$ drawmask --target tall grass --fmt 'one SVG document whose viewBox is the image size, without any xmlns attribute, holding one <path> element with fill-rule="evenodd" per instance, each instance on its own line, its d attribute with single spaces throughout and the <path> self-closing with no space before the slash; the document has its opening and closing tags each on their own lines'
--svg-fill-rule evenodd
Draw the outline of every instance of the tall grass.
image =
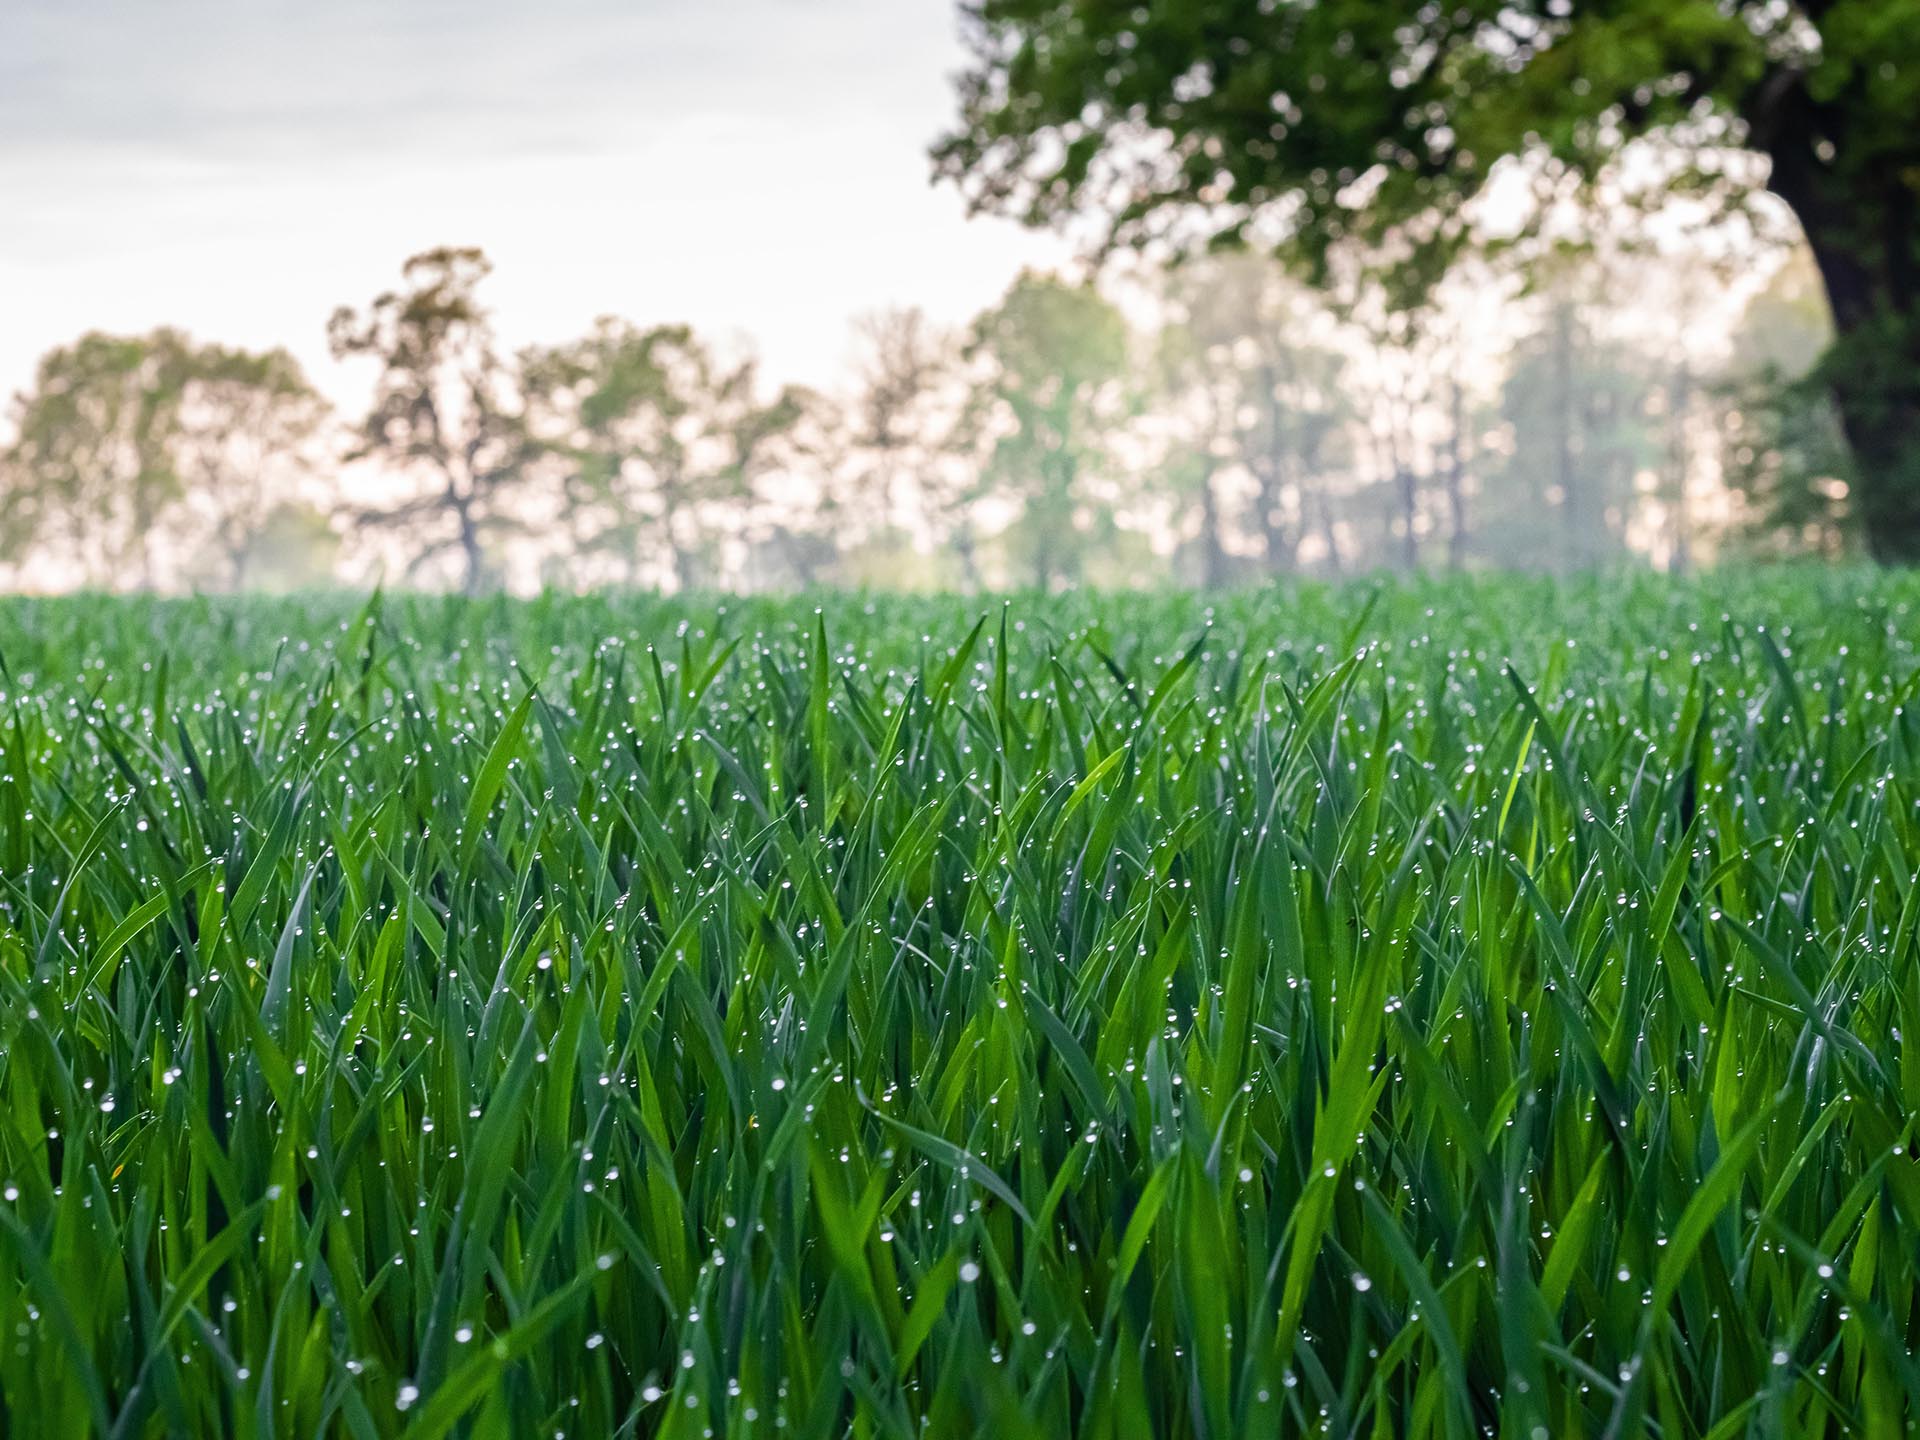
<svg viewBox="0 0 1920 1440">
<path fill-rule="evenodd" d="M 1697 584 L 1501 581 L 1190 597 L 767 601 L 15 601 L 0 611 L 0 1419 L 15 1435 L 222 1436 L 1895 1435 L 1915 1412 L 1920 1173 L 1910 1152 L 1920 1092 L 1920 737 L 1914 579 L 1796 572 Z"/>
</svg>

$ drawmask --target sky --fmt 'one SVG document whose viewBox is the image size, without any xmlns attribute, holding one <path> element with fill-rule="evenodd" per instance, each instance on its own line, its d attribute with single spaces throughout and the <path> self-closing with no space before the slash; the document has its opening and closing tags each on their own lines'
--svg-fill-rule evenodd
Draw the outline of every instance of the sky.
<svg viewBox="0 0 1920 1440">
<path fill-rule="evenodd" d="M 912 303 L 953 324 L 995 299 L 1022 266 L 1066 263 L 1066 245 L 999 219 L 968 219 L 954 190 L 930 185 L 926 149 L 955 111 L 950 77 L 964 63 L 954 0 L 383 0 L 0 0 L 0 398 L 26 387 L 41 353 L 92 328 L 127 333 L 171 323 L 206 341 L 291 348 L 324 391 L 349 402 L 370 378 L 327 357 L 323 327 L 335 305 L 360 304 L 394 283 L 406 255 L 440 244 L 480 244 L 497 266 L 486 291 L 508 344 L 569 339 L 607 312 L 645 323 L 684 321 L 721 339 L 753 341 L 770 380 L 831 385 L 848 360 L 850 318 L 887 304 Z"/>
</svg>

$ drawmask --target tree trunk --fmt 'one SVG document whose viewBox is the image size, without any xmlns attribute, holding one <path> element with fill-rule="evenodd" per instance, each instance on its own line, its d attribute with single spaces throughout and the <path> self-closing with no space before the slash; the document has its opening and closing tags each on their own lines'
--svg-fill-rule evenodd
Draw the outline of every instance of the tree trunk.
<svg viewBox="0 0 1920 1440">
<path fill-rule="evenodd" d="M 676 537 L 669 545 L 671 567 L 673 572 L 674 593 L 684 593 L 693 587 L 694 580 L 695 558 L 690 549 Z"/>
<path fill-rule="evenodd" d="M 132 539 L 134 568 L 137 576 L 136 589 L 143 594 L 155 590 L 155 575 L 152 543 L 155 520 L 155 507 L 152 503 L 143 477 L 136 478 L 133 508 L 134 535 Z"/>
<path fill-rule="evenodd" d="M 1766 119 L 1765 148 L 1772 162 L 1768 186 L 1798 217 L 1819 269 L 1833 315 L 1837 341 L 1818 369 L 1831 391 L 1854 462 L 1853 509 L 1871 556 L 1885 563 L 1920 563 L 1920 235 L 1916 229 L 1916 198 L 1909 179 L 1893 164 L 1837 169 L 1815 153 L 1816 118 L 1835 128 L 1796 81 Z"/>
<path fill-rule="evenodd" d="M 1553 337 L 1555 453 L 1556 459 L 1556 480 L 1561 492 L 1560 499 L 1565 536 L 1565 558 L 1568 569 L 1580 569 L 1586 558 L 1587 545 L 1574 456 L 1573 338 L 1570 305 L 1563 301 L 1556 305 Z"/>
<path fill-rule="evenodd" d="M 1446 448 L 1446 473 L 1449 510 L 1448 567 L 1455 572 L 1465 567 L 1468 540 L 1468 522 L 1465 486 L 1464 430 L 1465 426 L 1463 390 L 1455 378 L 1450 384 L 1449 427 Z"/>
<path fill-rule="evenodd" d="M 1201 582 L 1204 589 L 1213 590 L 1221 588 L 1226 582 L 1226 558 L 1221 531 L 1221 518 L 1213 481 L 1213 468 L 1210 462 L 1205 464 L 1200 475 L 1201 559 Z"/>
<path fill-rule="evenodd" d="M 1671 544 L 1668 569 L 1672 573 L 1684 573 L 1691 568 L 1691 522 L 1688 491 L 1690 463 L 1687 424 L 1692 404 L 1692 379 L 1689 361 L 1682 358 L 1673 375 L 1669 399 L 1671 482 Z"/>
<path fill-rule="evenodd" d="M 1294 565 L 1296 550 L 1279 518 L 1282 492 L 1279 459 L 1275 455 L 1257 472 L 1259 525 L 1266 568 L 1270 575 L 1277 576 L 1290 572 Z"/>
<path fill-rule="evenodd" d="M 1409 573 L 1417 569 L 1419 558 L 1417 527 L 1418 499 L 1418 478 L 1411 466 L 1403 463 L 1398 468 L 1397 477 L 1403 528 L 1403 561 Z"/>
<path fill-rule="evenodd" d="M 672 487 L 662 485 L 663 510 L 660 519 L 660 529 L 672 575 L 672 585 L 676 593 L 685 592 L 690 588 L 694 579 L 696 541 L 686 538 L 685 529 L 680 522 L 689 507 L 683 506 L 676 481 Z"/>
<path fill-rule="evenodd" d="M 1033 579 L 1035 587 L 1043 593 L 1051 591 L 1055 577 L 1069 583 L 1078 578 L 1078 539 L 1072 535 L 1074 493 L 1078 470 L 1071 456 L 1055 451 L 1040 460 L 1040 488 L 1029 509 L 1028 521 L 1031 531 L 1027 541 L 1033 546 Z"/>
<path fill-rule="evenodd" d="M 484 555 L 479 542 L 477 527 L 473 519 L 470 501 L 458 496 L 449 496 L 458 527 L 458 541 L 463 561 L 462 593 L 470 597 L 479 595 L 485 587 Z"/>
<path fill-rule="evenodd" d="M 1920 564 L 1920 458 L 1914 451 L 1920 427 L 1920 352 L 1903 362 L 1905 377 L 1833 378 L 1833 394 L 1855 464 L 1855 508 L 1870 555 L 1883 564 Z"/>
<path fill-rule="evenodd" d="M 1297 455 L 1286 419 L 1286 411 L 1278 400 L 1278 378 L 1273 366 L 1269 364 L 1262 368 L 1263 393 L 1268 410 L 1268 439 L 1266 456 L 1256 467 L 1260 526 L 1266 567 L 1270 575 L 1278 575 L 1292 570 L 1297 558 L 1297 543 L 1290 540 L 1280 519 L 1284 480 Z M 1300 476 L 1303 498 L 1306 476 Z"/>
<path fill-rule="evenodd" d="M 1338 531 L 1331 502 L 1325 491 L 1320 491 L 1317 496 L 1320 525 L 1324 542 L 1327 547 L 1329 572 L 1337 578 L 1345 574 L 1345 563 L 1340 544 Z"/>
</svg>

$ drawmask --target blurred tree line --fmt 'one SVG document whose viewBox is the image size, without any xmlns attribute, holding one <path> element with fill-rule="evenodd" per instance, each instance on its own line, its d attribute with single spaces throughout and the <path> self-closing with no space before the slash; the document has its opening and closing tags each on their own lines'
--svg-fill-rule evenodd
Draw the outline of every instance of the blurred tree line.
<svg viewBox="0 0 1920 1440">
<path fill-rule="evenodd" d="M 201 344 L 170 328 L 131 338 L 91 334 L 49 354 L 15 407 L 0 467 L 0 559 L 17 582 L 111 588 L 301 586 L 374 574 L 476 592 L 503 585 L 710 587 L 1225 584 L 1377 568 L 1687 566 L 1730 553 L 1840 553 L 1857 545 L 1844 442 L 1816 363 L 1831 335 L 1818 273 L 1799 251 L 1743 296 L 1732 340 L 1698 315 L 1712 286 L 1692 264 L 1583 245 L 1533 256 L 1525 266 L 1458 271 L 1415 309 L 1396 304 L 1357 271 L 1350 285 L 1309 290 L 1273 259 L 1232 251 L 1124 275 L 1107 292 L 1051 274 L 1023 273 L 998 303 L 951 333 L 912 309 L 869 315 L 854 326 L 855 365 L 839 394 L 764 384 L 755 362 L 680 326 L 603 319 L 580 339 L 504 353 L 482 300 L 489 264 L 479 250 L 445 248 L 411 258 L 396 288 L 330 319 L 330 350 L 371 380 L 365 414 L 333 415 L 291 357 Z"/>
</svg>

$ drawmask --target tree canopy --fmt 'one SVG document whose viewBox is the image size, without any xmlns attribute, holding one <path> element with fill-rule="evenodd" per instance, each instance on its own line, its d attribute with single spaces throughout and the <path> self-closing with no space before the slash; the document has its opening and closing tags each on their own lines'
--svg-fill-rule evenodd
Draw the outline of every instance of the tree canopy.
<svg viewBox="0 0 1920 1440">
<path fill-rule="evenodd" d="M 1728 157 L 1744 149 L 1766 157 L 1766 186 L 1787 203 L 1808 235 L 1840 337 L 1826 367 L 1861 474 L 1863 516 L 1874 549 L 1891 558 L 1920 558 L 1920 464 L 1909 441 L 1920 418 L 1920 126 L 1920 0 L 1469 0 L 1401 7 L 1374 0 L 1160 0 L 1128 6 L 1105 0 L 980 0 L 968 7 L 974 63 L 961 82 L 960 125 L 934 150 L 938 172 L 961 183 L 972 204 L 1041 223 L 1091 216 L 1101 247 L 1244 239 L 1269 225 L 1283 246 L 1314 271 L 1345 243 L 1393 253 L 1407 293 L 1417 294 L 1471 237 L 1470 208 L 1503 161 L 1522 156 L 1575 183 L 1602 178 L 1634 141 L 1656 135 L 1688 163 L 1658 188 L 1703 184 L 1728 197 L 1746 188 Z"/>
<path fill-rule="evenodd" d="M 1125 402 L 1119 392 L 1126 375 L 1126 329 L 1121 315 L 1091 288 L 1028 272 L 1017 280 L 1000 303 L 976 319 L 967 353 L 979 371 L 972 423 L 992 440 L 982 483 L 999 496 L 1017 501 L 1021 509 L 1023 557 L 1034 584 L 1043 589 L 1060 580 L 1082 579 L 1086 534 L 1107 516 L 1105 510 L 1088 504 L 1088 487 L 1102 469 L 1110 426 Z"/>
<path fill-rule="evenodd" d="M 489 542 L 519 526 L 511 504 L 526 480 L 533 452 L 513 369 L 497 352 L 489 316 L 476 295 L 492 266 L 477 247 L 442 247 L 412 256 L 403 264 L 404 289 L 380 293 L 363 312 L 340 306 L 328 324 L 329 343 L 336 358 L 369 358 L 379 365 L 373 400 L 349 459 L 376 459 L 418 488 L 391 503 L 366 509 L 357 517 L 364 523 L 406 527 L 438 526 L 422 538 L 413 563 L 416 568 L 443 554 L 456 555 L 463 589 L 475 594 L 492 580 Z"/>
<path fill-rule="evenodd" d="M 543 448 L 562 462 L 563 507 L 582 532 L 585 549 L 613 556 L 630 583 L 649 571 L 682 587 L 714 578 L 703 560 L 712 543 L 702 513 L 712 506 L 751 500 L 760 475 L 777 462 L 804 415 L 809 397 L 791 386 L 763 400 L 755 360 L 722 358 L 686 324 L 644 328 L 603 316 L 589 336 L 562 346 L 532 349 L 520 357 Z"/>
<path fill-rule="evenodd" d="M 259 353 L 196 341 L 179 330 L 164 328 L 133 337 L 91 332 L 43 357 L 33 386 L 14 404 L 15 437 L 0 459 L 0 560 L 17 560 L 33 547 L 52 555 L 84 583 L 150 588 L 158 583 L 167 552 L 207 558 L 236 586 L 245 579 L 248 553 L 272 508 L 287 501 L 306 463 L 306 448 L 322 420 L 325 407 L 290 354 L 280 349 Z"/>
</svg>

